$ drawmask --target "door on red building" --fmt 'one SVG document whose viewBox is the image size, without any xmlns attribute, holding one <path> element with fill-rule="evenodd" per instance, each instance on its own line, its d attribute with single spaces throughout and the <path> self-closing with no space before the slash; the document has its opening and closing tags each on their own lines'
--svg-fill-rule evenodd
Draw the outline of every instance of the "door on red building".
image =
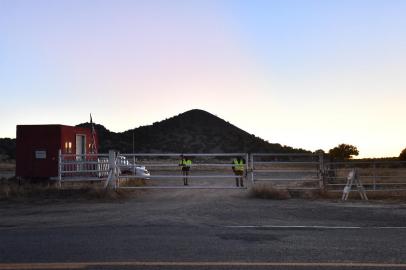
<svg viewBox="0 0 406 270">
<path fill-rule="evenodd" d="M 82 161 L 86 158 L 83 155 L 87 154 L 86 153 L 86 141 L 85 135 L 76 135 L 76 160 L 78 161 Z M 77 169 L 78 170 L 83 170 L 83 164 L 78 164 Z"/>
</svg>

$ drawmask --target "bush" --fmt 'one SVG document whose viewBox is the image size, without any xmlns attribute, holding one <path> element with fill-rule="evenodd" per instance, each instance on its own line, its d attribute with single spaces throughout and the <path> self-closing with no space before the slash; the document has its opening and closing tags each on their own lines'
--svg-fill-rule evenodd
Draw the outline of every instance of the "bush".
<svg viewBox="0 0 406 270">
<path fill-rule="evenodd" d="M 341 161 L 351 159 L 355 154 L 355 156 L 359 155 L 359 151 L 358 150 L 355 146 L 347 144 L 341 144 L 336 147 L 332 149 L 329 150 L 329 156 L 334 160 L 336 160 Z"/>
<path fill-rule="evenodd" d="M 399 160 L 404 161 L 406 161 L 406 148 L 404 149 L 403 149 L 399 156 Z"/>
</svg>

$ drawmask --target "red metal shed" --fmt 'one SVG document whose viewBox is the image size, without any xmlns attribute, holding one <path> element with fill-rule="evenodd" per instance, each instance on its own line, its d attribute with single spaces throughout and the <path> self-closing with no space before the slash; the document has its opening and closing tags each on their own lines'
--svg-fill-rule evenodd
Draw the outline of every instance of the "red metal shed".
<svg viewBox="0 0 406 270">
<path fill-rule="evenodd" d="M 85 128 L 61 125 L 18 125 L 16 138 L 16 176 L 24 178 L 46 178 L 58 176 L 58 152 L 60 148 L 62 153 L 71 154 L 86 154 L 91 152 L 92 132 L 90 128 Z M 95 133 L 95 140 L 96 150 L 98 143 L 97 136 Z"/>
</svg>

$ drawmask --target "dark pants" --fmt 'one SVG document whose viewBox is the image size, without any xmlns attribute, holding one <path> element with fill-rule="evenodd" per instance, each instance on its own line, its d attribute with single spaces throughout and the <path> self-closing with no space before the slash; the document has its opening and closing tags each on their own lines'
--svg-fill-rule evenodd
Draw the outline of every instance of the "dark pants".
<svg viewBox="0 0 406 270">
<path fill-rule="evenodd" d="M 241 186 L 241 187 L 245 186 L 243 184 L 243 179 L 244 171 L 236 170 L 234 170 L 234 174 L 239 177 L 234 178 L 236 179 L 236 185 L 237 187 Z"/>
<path fill-rule="evenodd" d="M 188 185 L 188 178 L 190 167 L 182 167 L 182 171 L 183 177 L 184 185 Z"/>
</svg>

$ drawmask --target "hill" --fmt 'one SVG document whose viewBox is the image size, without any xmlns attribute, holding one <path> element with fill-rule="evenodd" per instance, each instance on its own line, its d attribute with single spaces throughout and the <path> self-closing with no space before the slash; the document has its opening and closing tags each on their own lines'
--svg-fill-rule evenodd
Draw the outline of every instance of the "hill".
<svg viewBox="0 0 406 270">
<path fill-rule="evenodd" d="M 134 136 L 134 148 L 135 152 L 155 153 L 161 152 L 203 153 L 226 152 L 273 152 L 278 153 L 309 152 L 302 149 L 296 149 L 275 143 L 270 143 L 245 131 L 214 115 L 202 110 L 195 109 L 182 113 L 178 115 L 150 125 L 128 130 L 120 133 L 113 132 L 105 128 L 103 125 L 95 124 L 100 143 L 99 152 L 106 152 L 110 149 L 114 149 L 124 153 L 131 153 L 133 150 L 133 134 Z M 0 160 L 11 160 L 15 159 L 16 140 L 8 138 L 0 138 Z M 84 123 L 77 125 L 83 127 L 90 127 L 90 123 Z"/>
<path fill-rule="evenodd" d="M 98 133 L 100 144 L 99 152 L 105 152 L 111 149 L 129 153 L 133 150 L 133 134 L 134 136 L 134 148 L 135 152 L 178 152 L 189 153 L 193 152 L 197 153 L 202 152 L 206 153 L 223 152 L 277 152 L 281 153 L 298 152 L 307 152 L 302 149 L 296 149 L 275 143 L 270 143 L 247 132 L 214 115 L 202 110 L 195 109 L 150 125 L 128 130 L 124 132 L 120 133 L 111 132 L 103 126 L 96 124 L 95 127 Z M 90 123 L 84 123 L 77 126 L 86 127 L 90 127 Z"/>
</svg>

